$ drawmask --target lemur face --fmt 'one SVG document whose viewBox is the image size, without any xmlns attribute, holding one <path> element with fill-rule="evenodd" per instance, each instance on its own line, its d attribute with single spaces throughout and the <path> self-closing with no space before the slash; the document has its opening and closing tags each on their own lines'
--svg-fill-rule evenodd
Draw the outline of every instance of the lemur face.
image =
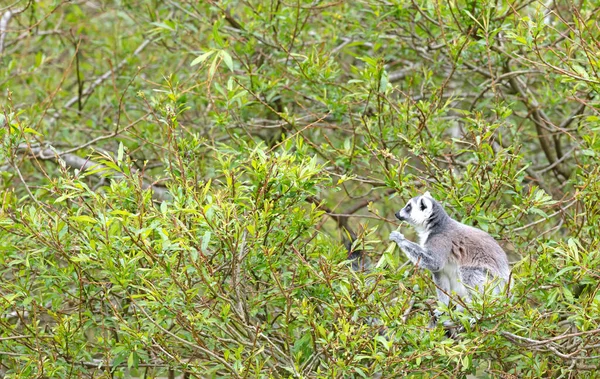
<svg viewBox="0 0 600 379">
<path fill-rule="evenodd" d="M 433 210 L 433 204 L 431 195 L 427 191 L 424 195 L 413 198 L 407 203 L 405 207 L 396 213 L 395 216 L 401 221 L 405 221 L 414 226 L 426 226 L 427 221 L 430 217 Z"/>
</svg>

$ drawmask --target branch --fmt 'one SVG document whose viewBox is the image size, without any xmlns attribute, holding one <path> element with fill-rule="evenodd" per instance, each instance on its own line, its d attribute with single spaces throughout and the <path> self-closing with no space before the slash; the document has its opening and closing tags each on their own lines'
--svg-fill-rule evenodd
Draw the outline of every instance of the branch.
<svg viewBox="0 0 600 379">
<path fill-rule="evenodd" d="M 579 108 L 572 114 L 568 117 L 560 124 L 559 129 L 566 129 L 575 119 L 576 118 L 582 115 L 587 105 L 583 100 Z M 589 97 L 591 96 L 591 92 L 588 96 Z"/>
<path fill-rule="evenodd" d="M 9 9 L 4 13 L 0 19 L 0 55 L 2 54 L 4 47 L 4 43 L 5 39 L 8 29 L 8 25 L 14 13 Z"/>
<path fill-rule="evenodd" d="M 51 146 L 39 147 L 30 147 L 26 145 L 20 145 L 16 152 L 20 154 L 29 154 L 38 159 L 43 160 L 50 160 L 56 163 L 61 161 L 64 162 L 65 166 L 73 169 L 77 169 L 83 172 L 92 169 L 103 169 L 110 170 L 109 168 L 103 165 L 86 158 L 83 158 L 75 154 L 62 152 L 55 149 Z M 143 178 L 142 183 L 142 189 L 152 189 L 152 198 L 158 201 L 163 201 L 171 199 L 171 195 L 166 188 L 157 185 Z M 118 179 L 124 176 L 116 174 L 111 179 Z M 132 173 L 137 174 L 138 170 L 132 168 Z M 93 174 L 91 175 L 98 176 L 98 174 Z"/>
<path fill-rule="evenodd" d="M 509 82 L 514 91 L 520 95 L 524 104 L 525 104 L 531 115 L 531 119 L 535 125 L 536 131 L 540 145 L 545 155 L 555 174 L 559 174 L 567 178 L 571 176 L 571 171 L 565 168 L 561 164 L 557 163 L 557 156 L 555 155 L 556 147 L 549 135 L 548 128 L 554 129 L 554 126 L 546 115 L 541 109 L 540 104 L 530 92 L 526 85 L 516 76 L 509 76 Z M 507 64 L 505 68 L 507 73 L 511 72 Z"/>
<path fill-rule="evenodd" d="M 2 54 L 4 49 L 5 43 L 5 38 L 8 32 L 8 25 L 10 21 L 14 16 L 23 12 L 28 9 L 33 2 L 33 0 L 28 0 L 25 6 L 18 10 L 12 11 L 10 8 L 21 1 L 16 1 L 12 4 L 2 10 L 7 9 L 0 19 L 0 57 Z"/>
<path fill-rule="evenodd" d="M 140 310 L 146 317 L 149 321 L 157 327 L 164 333 L 172 337 L 176 340 L 193 349 L 199 351 L 203 353 L 207 356 L 220 363 L 229 370 L 229 371 L 234 377 L 238 378 L 237 372 L 234 367 L 230 365 L 227 361 L 222 358 L 217 354 L 210 350 L 186 340 L 171 332 L 163 327 L 148 314 L 145 309 L 138 304 L 134 301 L 136 308 Z"/>
<path fill-rule="evenodd" d="M 3 54 L 5 38 L 8 32 L 8 25 L 10 21 L 14 15 L 19 14 L 25 11 L 31 4 L 31 0 L 23 7 L 19 10 L 13 11 L 9 8 L 13 5 L 10 5 L 6 11 L 0 19 L 0 56 Z"/>
<path fill-rule="evenodd" d="M 519 336 L 508 332 L 502 331 L 501 334 L 509 338 L 517 340 L 523 341 L 532 345 L 543 345 L 562 340 L 573 337 L 576 337 L 586 335 L 593 335 L 600 334 L 600 328 L 591 330 L 583 331 L 567 334 L 565 334 L 550 338 L 546 340 L 537 340 Z"/>
<path fill-rule="evenodd" d="M 66 102 L 63 108 L 68 108 L 80 100 L 80 98 L 86 97 L 92 94 L 96 88 L 106 80 L 111 77 L 114 73 L 119 71 L 127 62 L 130 57 L 127 57 L 120 61 L 116 67 L 107 71 L 93 82 L 79 95 L 74 96 Z M 144 50 L 153 40 L 147 39 L 141 43 L 133 53 L 133 56 L 136 56 Z M 58 119 L 60 115 L 57 111 L 53 116 L 54 119 Z"/>
<path fill-rule="evenodd" d="M 583 347 L 578 349 L 573 352 L 566 353 L 558 349 L 565 349 L 565 347 L 557 343 L 557 341 L 574 338 L 585 335 L 593 335 L 600 334 L 600 329 L 595 329 L 593 330 L 585 331 L 568 334 L 565 334 L 544 340 L 538 340 L 520 336 L 505 331 L 501 331 L 500 334 L 510 341 L 522 346 L 526 347 L 534 351 L 549 351 L 564 359 L 568 359 L 574 361 L 588 359 L 598 359 L 598 356 L 590 356 L 580 355 L 580 353 L 588 351 L 590 349 Z"/>
<path fill-rule="evenodd" d="M 315 197 L 310 197 L 305 200 L 315 205 L 335 221 L 342 234 L 342 240 L 348 252 L 348 259 L 353 261 L 352 266 L 353 270 L 358 271 L 367 268 L 370 264 L 368 260 L 364 255 L 364 251 L 360 249 L 352 250 L 353 244 L 357 240 L 357 235 L 349 224 L 349 219 L 352 215 L 372 202 L 380 199 L 395 192 L 395 189 L 388 189 L 384 194 L 373 198 L 366 199 L 358 203 L 347 211 L 342 213 L 336 213 L 325 205 L 324 206 L 323 201 Z"/>
</svg>

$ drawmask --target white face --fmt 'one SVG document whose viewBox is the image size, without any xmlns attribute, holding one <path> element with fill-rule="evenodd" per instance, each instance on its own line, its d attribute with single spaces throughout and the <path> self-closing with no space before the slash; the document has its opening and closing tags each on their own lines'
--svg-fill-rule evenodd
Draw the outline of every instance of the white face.
<svg viewBox="0 0 600 379">
<path fill-rule="evenodd" d="M 424 195 L 413 198 L 409 201 L 403 209 L 396 213 L 396 217 L 401 221 L 405 221 L 416 227 L 425 227 L 427 221 L 431 215 L 433 208 L 432 198 L 428 191 Z"/>
</svg>

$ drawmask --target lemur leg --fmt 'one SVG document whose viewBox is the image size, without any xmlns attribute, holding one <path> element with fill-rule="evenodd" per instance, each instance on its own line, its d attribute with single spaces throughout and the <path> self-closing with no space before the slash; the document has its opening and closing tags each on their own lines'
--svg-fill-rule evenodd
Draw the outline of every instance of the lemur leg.
<svg viewBox="0 0 600 379">
<path fill-rule="evenodd" d="M 464 287 L 459 295 L 461 299 L 465 304 L 471 301 L 470 291 L 483 291 L 485 283 L 489 280 L 489 273 L 485 268 L 475 267 L 460 267 L 458 270 L 459 281 Z M 441 302 L 448 305 L 449 298 L 446 293 L 450 293 L 448 278 L 441 273 L 433 273 L 433 277 L 437 287 L 438 297 Z M 455 338 L 457 334 L 464 331 L 464 327 L 460 325 L 456 325 L 455 321 L 449 320 L 442 323 L 445 329 L 449 338 Z M 461 302 L 455 301 L 455 311 L 462 313 L 465 309 Z M 433 317 L 435 320 L 433 325 L 435 326 L 435 322 L 443 312 L 436 310 Z M 469 321 L 472 326 L 476 323 L 476 318 L 471 318 Z"/>
<path fill-rule="evenodd" d="M 460 279 L 463 285 L 467 287 L 471 291 L 476 291 L 483 292 L 485 284 L 491 279 L 487 269 L 479 267 L 459 267 L 459 273 Z"/>
<path fill-rule="evenodd" d="M 500 278 L 494 277 L 487 269 L 479 267 L 462 267 L 460 270 L 461 281 L 471 290 L 478 290 L 479 292 L 483 292 L 486 285 L 491 288 L 493 294 L 497 295 L 501 293 L 504 288 L 506 281 Z"/>
<path fill-rule="evenodd" d="M 451 288 L 448 278 L 439 272 L 433 272 L 432 275 L 433 280 L 436 286 L 436 289 L 438 300 L 447 306 L 449 305 Z"/>
<path fill-rule="evenodd" d="M 436 286 L 437 297 L 439 301 L 448 306 L 449 304 L 450 298 L 448 294 L 450 293 L 450 284 L 447 278 L 440 272 L 432 272 L 432 278 Z M 432 311 L 431 316 L 431 320 L 429 324 L 429 328 L 435 328 L 437 322 L 440 317 L 444 312 L 436 308 Z"/>
<path fill-rule="evenodd" d="M 443 264 L 440 258 L 436 256 L 426 249 L 415 243 L 407 240 L 404 237 L 400 232 L 394 231 L 390 235 L 389 239 L 395 242 L 405 254 L 414 264 L 427 269 L 433 272 L 439 271 L 442 267 Z"/>
</svg>

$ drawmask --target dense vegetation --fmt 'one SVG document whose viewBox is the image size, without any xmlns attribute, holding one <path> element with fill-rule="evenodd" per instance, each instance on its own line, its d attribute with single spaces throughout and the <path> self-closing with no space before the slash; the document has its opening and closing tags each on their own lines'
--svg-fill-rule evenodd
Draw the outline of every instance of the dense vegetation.
<svg viewBox="0 0 600 379">
<path fill-rule="evenodd" d="M 461 0 L 442 2 L 419 0 L 352 1 L 320 0 L 92 1 L 20 0 L 0 4 L 0 375 L 10 378 L 230 377 L 234 378 L 463 377 L 595 377 L 600 365 L 600 113 L 600 5 L 599 1 Z M 490 232 L 510 254 L 513 274 L 511 296 L 481 296 L 462 314 L 448 310 L 445 315 L 467 329 L 454 339 L 446 338 L 443 327 L 428 328 L 430 310 L 435 306 L 435 288 L 428 274 L 407 263 L 398 250 L 386 253 L 389 232 L 399 227 L 392 214 L 410 198 L 429 189 L 454 218 Z M 350 268 L 348 254 L 360 260 L 360 271 Z"/>
</svg>

